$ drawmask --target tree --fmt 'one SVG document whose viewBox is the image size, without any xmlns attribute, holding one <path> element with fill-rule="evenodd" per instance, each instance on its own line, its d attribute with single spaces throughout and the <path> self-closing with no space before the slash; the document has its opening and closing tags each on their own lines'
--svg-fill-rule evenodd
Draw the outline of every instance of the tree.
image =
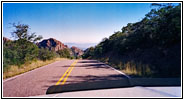
<svg viewBox="0 0 184 100">
<path fill-rule="evenodd" d="M 180 72 L 181 68 L 179 61 L 181 61 L 181 48 L 181 4 L 177 5 L 169 4 L 164 4 L 152 4 L 152 6 L 158 7 L 153 9 L 148 13 L 145 16 L 141 21 L 134 23 L 129 23 L 121 29 L 122 31 L 115 32 L 115 33 L 108 38 L 103 39 L 98 45 L 93 48 L 88 48 L 85 52 L 83 56 L 83 58 L 95 59 L 101 60 L 102 59 L 108 59 L 108 62 L 117 66 L 119 66 L 118 63 L 126 63 L 130 60 L 133 61 L 133 60 L 144 63 L 150 65 L 150 70 L 154 72 L 156 76 L 157 75 L 166 76 L 166 77 L 171 76 L 181 76 Z M 154 59 L 150 59 L 140 58 L 138 57 L 143 55 L 147 55 L 145 56 Z M 146 72 L 146 67 L 138 67 L 141 68 L 142 72 Z M 156 54 L 148 53 L 148 49 L 151 52 L 156 52 Z M 170 60 L 172 62 L 164 62 Z M 174 58 L 178 59 L 179 60 L 175 60 Z"/>
<path fill-rule="evenodd" d="M 12 32 L 12 36 L 19 40 L 19 39 L 26 40 L 31 42 L 35 42 L 42 39 L 42 36 L 38 36 L 34 33 L 29 33 L 29 28 L 30 30 L 29 25 L 23 24 L 18 23 L 18 24 L 13 23 L 13 27 L 15 28 L 15 31 Z"/>
<path fill-rule="evenodd" d="M 39 59 L 44 61 L 53 59 L 56 55 L 57 54 L 53 51 L 49 51 L 49 49 L 47 48 L 41 48 L 40 50 L 39 48 L 39 53 L 38 57 Z"/>
<path fill-rule="evenodd" d="M 63 48 L 65 49 L 59 50 L 56 52 L 60 55 L 61 59 L 62 57 L 66 58 L 70 58 L 71 57 L 69 49 Z"/>
<path fill-rule="evenodd" d="M 15 24 L 14 22 L 13 26 L 16 29 L 12 32 L 13 38 L 14 36 L 17 40 L 12 41 L 8 43 L 4 43 L 3 46 L 3 67 L 5 67 L 11 65 L 20 65 L 33 60 L 38 58 L 39 49 L 37 45 L 33 43 L 41 39 L 43 37 L 39 36 L 38 37 L 34 34 L 36 33 L 29 33 L 29 29 L 30 29 L 28 25 L 22 24 Z"/>
<path fill-rule="evenodd" d="M 85 50 L 83 56 L 82 54 L 82 58 L 86 59 L 87 58 L 92 58 L 94 55 L 94 47 L 91 47 Z"/>
</svg>

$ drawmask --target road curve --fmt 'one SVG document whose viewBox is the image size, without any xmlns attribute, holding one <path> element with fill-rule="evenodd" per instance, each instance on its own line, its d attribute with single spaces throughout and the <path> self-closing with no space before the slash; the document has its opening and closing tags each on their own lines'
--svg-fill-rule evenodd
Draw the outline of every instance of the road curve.
<svg viewBox="0 0 184 100">
<path fill-rule="evenodd" d="M 123 81 L 124 85 L 129 84 L 128 77 L 116 71 L 110 67 L 103 63 L 101 63 L 95 60 L 61 60 L 45 66 L 36 69 L 31 71 L 11 78 L 4 80 L 3 81 L 3 97 L 24 97 L 41 95 L 45 95 L 49 91 L 48 90 L 54 93 L 52 87 L 59 89 L 61 88 L 63 91 L 58 90 L 57 92 L 71 91 L 75 91 L 78 89 L 80 90 L 85 89 L 83 90 L 90 89 L 111 88 L 119 86 L 120 86 Z"/>
</svg>

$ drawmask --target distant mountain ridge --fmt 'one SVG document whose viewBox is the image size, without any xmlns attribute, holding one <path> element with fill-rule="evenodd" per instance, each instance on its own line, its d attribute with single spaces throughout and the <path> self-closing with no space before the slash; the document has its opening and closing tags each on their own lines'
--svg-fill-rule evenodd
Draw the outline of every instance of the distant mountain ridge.
<svg viewBox="0 0 184 100">
<path fill-rule="evenodd" d="M 80 49 L 85 50 L 90 47 L 97 45 L 97 43 L 63 43 L 66 44 L 68 47 L 72 48 L 70 47 L 74 46 Z"/>
<path fill-rule="evenodd" d="M 76 57 L 79 57 L 83 55 L 84 51 L 79 48 L 75 46 L 73 46 L 69 47 L 60 41 L 53 38 L 48 38 L 50 39 L 45 39 L 40 42 L 36 43 L 36 45 L 40 48 L 45 48 L 46 50 L 46 48 L 50 50 L 52 50 L 56 52 L 60 50 L 67 49 L 70 51 L 70 54 Z M 5 43 L 9 41 L 14 41 L 9 39 L 10 38 L 3 37 L 3 43 Z"/>
<path fill-rule="evenodd" d="M 72 46 L 71 49 L 74 55 L 74 56 L 78 57 L 83 55 L 84 53 L 82 50 L 74 46 Z"/>
<path fill-rule="evenodd" d="M 3 43 L 5 43 L 9 41 L 13 41 L 9 39 L 10 38 L 3 37 Z"/>
<path fill-rule="evenodd" d="M 53 38 L 48 38 L 50 39 L 45 39 L 38 43 L 37 44 L 39 48 L 48 48 L 50 50 L 58 51 L 59 50 L 63 50 L 64 48 L 68 48 L 68 46 L 63 44 L 63 43 Z"/>
<path fill-rule="evenodd" d="M 81 56 L 84 52 L 82 50 L 75 46 L 73 46 L 70 48 L 66 45 L 61 42 L 60 41 L 53 38 L 48 38 L 50 39 L 45 39 L 38 43 L 37 44 L 38 47 L 41 48 L 48 48 L 50 50 L 56 51 L 56 52 L 60 50 L 66 49 L 70 50 L 70 54 L 76 56 L 74 57 L 78 57 Z"/>
</svg>

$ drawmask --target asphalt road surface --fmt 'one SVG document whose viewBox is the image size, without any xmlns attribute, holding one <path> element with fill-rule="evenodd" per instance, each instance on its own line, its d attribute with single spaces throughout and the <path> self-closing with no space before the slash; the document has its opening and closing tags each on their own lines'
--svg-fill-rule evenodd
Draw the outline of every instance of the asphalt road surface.
<svg viewBox="0 0 184 100">
<path fill-rule="evenodd" d="M 67 92 L 83 90 L 93 90 L 100 89 L 113 88 L 131 85 L 127 76 L 115 70 L 107 65 L 103 63 L 101 63 L 95 60 L 61 60 L 45 66 L 36 69 L 14 77 L 4 80 L 3 81 L 3 97 L 22 97 L 33 96 L 50 94 L 55 93 Z"/>
</svg>

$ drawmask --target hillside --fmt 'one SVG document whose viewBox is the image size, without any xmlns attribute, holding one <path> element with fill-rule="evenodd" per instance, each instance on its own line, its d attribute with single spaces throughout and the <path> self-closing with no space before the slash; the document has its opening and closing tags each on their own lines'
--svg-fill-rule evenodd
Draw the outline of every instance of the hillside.
<svg viewBox="0 0 184 100">
<path fill-rule="evenodd" d="M 77 57 L 81 57 L 82 56 L 84 52 L 80 49 L 74 46 L 72 46 L 71 49 L 73 53 L 74 56 Z"/>
<path fill-rule="evenodd" d="M 44 49 L 48 48 L 46 49 L 51 50 L 56 52 L 62 57 L 70 57 L 68 58 L 72 57 L 76 58 L 80 58 L 83 53 L 84 52 L 80 49 L 74 46 L 73 46 L 70 48 L 68 48 L 68 46 L 64 44 L 60 41 L 53 38 L 48 38 L 50 39 L 45 39 L 38 43 L 37 44 L 39 48 L 44 48 Z"/>
<path fill-rule="evenodd" d="M 145 16 L 141 21 L 134 23 L 128 23 L 127 26 L 123 27 L 121 31 L 116 32 L 108 38 L 104 38 L 97 46 L 89 48 L 84 52 L 83 58 L 92 59 L 97 59 L 107 63 L 122 71 L 131 76 L 138 77 L 181 77 L 181 5 L 176 6 L 169 4 L 162 5 L 158 3 L 158 9 L 153 9 L 147 14 Z"/>
<path fill-rule="evenodd" d="M 9 41 L 11 41 L 11 40 L 5 37 L 3 37 L 3 43 L 5 43 Z"/>
<path fill-rule="evenodd" d="M 76 47 L 72 49 L 68 48 L 68 46 L 63 44 L 63 43 L 53 38 L 45 39 L 40 42 L 38 42 L 35 44 L 36 41 L 41 39 L 41 36 L 36 37 L 38 36 L 34 35 L 36 34 L 30 33 L 32 35 L 30 35 L 23 31 L 19 32 L 16 31 L 24 30 L 28 31 L 29 30 L 24 28 L 29 26 L 28 25 L 20 24 L 15 25 L 16 29 L 14 32 L 15 35 L 20 36 L 14 40 L 11 40 L 5 37 L 3 37 L 3 71 L 6 72 L 12 67 L 10 66 L 21 66 L 25 64 L 34 62 L 35 61 L 47 61 L 52 60 L 58 58 L 67 58 L 71 59 L 76 58 L 80 58 L 80 57 L 83 53 L 84 52 Z"/>
<path fill-rule="evenodd" d="M 47 49 L 55 51 L 62 50 L 65 48 L 68 48 L 67 45 L 65 45 L 61 42 L 53 38 L 48 38 L 50 39 L 45 39 L 38 43 L 37 44 L 39 48 L 49 48 Z"/>
</svg>

